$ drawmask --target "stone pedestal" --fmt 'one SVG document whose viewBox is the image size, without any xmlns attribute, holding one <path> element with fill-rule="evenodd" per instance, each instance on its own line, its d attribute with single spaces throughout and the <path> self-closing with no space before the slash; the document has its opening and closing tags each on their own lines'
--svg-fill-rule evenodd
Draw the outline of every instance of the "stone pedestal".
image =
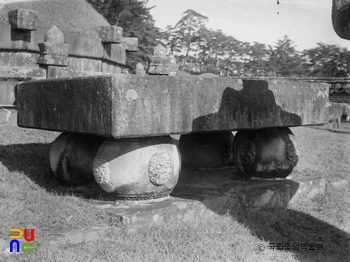
<svg viewBox="0 0 350 262">
<path fill-rule="evenodd" d="M 55 26 L 51 27 L 46 33 L 44 37 L 44 42 L 38 44 L 40 51 L 40 56 L 38 59 L 37 64 L 38 64 L 47 69 L 51 66 L 66 67 L 68 66 L 68 45 L 64 43 L 64 35 L 62 31 Z"/>
<path fill-rule="evenodd" d="M 160 44 L 154 48 L 154 52 L 153 55 L 149 55 L 148 58 L 148 66 L 147 73 L 151 75 L 165 75 L 174 76 L 176 75 L 179 68 L 179 67 L 176 60 L 174 56 L 167 56 L 166 53 L 166 49 Z"/>
<path fill-rule="evenodd" d="M 157 198 L 167 196 L 171 193 L 177 183 L 181 165 L 181 159 L 175 142 L 171 137 L 167 137 L 140 138 L 134 139 L 112 140 L 105 140 L 101 146 L 94 161 L 93 170 L 96 181 L 105 192 L 114 193 L 118 198 L 127 199 L 144 199 Z"/>
<path fill-rule="evenodd" d="M 246 130 L 238 131 L 234 138 L 233 149 L 234 159 L 237 169 L 248 177 L 273 178 L 284 178 L 288 176 L 296 165 L 298 161 L 298 153 L 295 147 L 294 136 L 288 127 L 278 127 L 255 130 Z"/>
<path fill-rule="evenodd" d="M 56 176 L 65 183 L 71 185 L 80 185 L 96 183 L 105 191 L 112 194 L 117 198 L 138 200 L 165 197 L 169 195 L 177 184 L 181 167 L 181 159 L 177 148 L 176 141 L 169 136 L 159 137 L 127 139 L 105 139 L 102 137 L 93 136 L 75 135 L 63 133 L 53 142 L 50 151 L 50 166 Z"/>
<path fill-rule="evenodd" d="M 202 168 L 215 168 L 224 167 L 232 164 L 233 160 L 233 134 L 229 131 L 224 131 L 226 132 L 209 133 L 191 134 L 181 135 L 179 142 L 179 148 L 181 155 L 183 164 L 187 166 L 186 167 L 195 169 Z"/>
</svg>

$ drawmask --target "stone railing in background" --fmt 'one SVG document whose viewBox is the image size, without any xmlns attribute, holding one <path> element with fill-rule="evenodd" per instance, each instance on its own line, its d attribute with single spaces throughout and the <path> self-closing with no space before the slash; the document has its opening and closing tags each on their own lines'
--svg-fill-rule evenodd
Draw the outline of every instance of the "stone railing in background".
<svg viewBox="0 0 350 262">
<path fill-rule="evenodd" d="M 349 79 L 347 80 L 341 80 L 333 81 L 333 83 L 330 83 L 331 85 L 329 92 L 329 100 L 332 102 L 342 103 L 346 103 L 350 104 L 350 81 Z"/>
<path fill-rule="evenodd" d="M 332 21 L 334 30 L 340 38 L 350 40 L 350 0 L 332 0 Z M 331 84 L 329 100 L 333 102 L 346 103 L 350 104 L 350 78 L 345 78 L 343 79 L 337 79 L 333 81 L 326 81 Z"/>
<path fill-rule="evenodd" d="M 329 84 L 329 101 L 333 102 L 342 103 L 346 103 L 350 104 L 350 78 L 328 77 L 299 77 L 295 78 L 285 77 L 278 77 L 278 79 L 286 79 L 290 80 L 292 79 L 296 80 L 300 80 L 317 83 L 325 83 Z M 265 79 L 273 79 L 273 77 L 250 77 L 246 79 L 258 79 L 256 80 Z"/>
<path fill-rule="evenodd" d="M 310 81 L 317 82 L 321 82 L 330 84 L 329 93 L 329 98 L 330 102 L 345 103 L 346 103 L 350 104 L 350 79 L 348 78 L 317 78 Z"/>
<path fill-rule="evenodd" d="M 0 24 L 0 107 L 15 108 L 16 104 L 15 94 L 16 92 L 15 87 L 18 82 L 37 79 L 88 76 L 95 75 L 121 73 L 129 69 L 126 63 L 126 53 L 138 50 L 138 38 L 122 37 L 123 29 L 115 26 L 105 26 L 96 28 L 100 38 L 90 38 L 85 36 L 63 32 L 55 26 L 47 31 L 37 29 L 36 25 L 37 13 L 30 10 L 18 9 L 9 12 L 9 24 Z"/>
</svg>

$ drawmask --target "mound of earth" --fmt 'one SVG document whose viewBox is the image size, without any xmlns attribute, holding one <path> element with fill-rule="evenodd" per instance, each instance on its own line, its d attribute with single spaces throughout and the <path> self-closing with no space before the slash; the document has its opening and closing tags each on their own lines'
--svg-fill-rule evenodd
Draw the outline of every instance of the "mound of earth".
<svg viewBox="0 0 350 262">
<path fill-rule="evenodd" d="M 192 75 L 184 71 L 178 71 L 176 75 L 178 76 L 185 77 L 191 76 Z"/>
<path fill-rule="evenodd" d="M 206 78 L 210 78 L 219 77 L 219 76 L 212 73 L 205 73 L 198 75 L 199 77 Z"/>
<path fill-rule="evenodd" d="M 87 36 L 97 38 L 96 26 L 108 26 L 109 24 L 105 18 L 101 15 L 88 3 L 84 0 L 3 0 L 0 4 L 0 23 L 8 24 L 8 12 L 17 9 L 28 9 L 36 11 L 38 14 L 37 28 L 46 30 L 55 25 L 63 31 Z"/>
</svg>

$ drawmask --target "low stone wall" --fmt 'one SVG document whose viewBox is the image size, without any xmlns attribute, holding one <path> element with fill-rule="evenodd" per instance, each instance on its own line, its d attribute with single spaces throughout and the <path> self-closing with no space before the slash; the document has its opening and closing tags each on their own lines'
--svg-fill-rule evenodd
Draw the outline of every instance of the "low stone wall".
<svg viewBox="0 0 350 262">
<path fill-rule="evenodd" d="M 331 102 L 342 103 L 346 103 L 350 104 L 350 94 L 344 93 L 336 94 L 332 93 L 334 94 L 330 94 L 329 99 Z"/>
<path fill-rule="evenodd" d="M 138 42 L 137 38 L 129 38 L 121 37 L 120 43 L 108 42 L 104 42 L 99 38 L 90 38 L 85 36 L 68 33 L 63 32 L 64 36 L 64 43 L 68 45 L 68 53 L 69 57 L 83 58 L 87 59 L 96 60 L 103 62 L 110 62 L 118 66 L 126 65 L 126 51 L 137 51 L 138 47 Z M 5 57 L 10 57 L 15 56 L 17 57 L 12 59 L 22 63 L 18 66 L 27 66 L 28 64 L 36 64 L 37 56 L 41 53 L 38 44 L 44 42 L 46 32 L 42 30 L 26 31 L 13 30 L 10 25 L 0 24 L 0 31 L 2 32 L 0 35 L 0 55 L 2 63 L 3 63 Z"/>
<path fill-rule="evenodd" d="M 333 83 L 332 83 L 330 88 L 329 90 L 330 96 L 329 94 L 329 99 L 331 102 L 342 103 L 346 103 L 350 104 L 350 83 L 346 81 L 341 81 L 343 82 Z"/>
</svg>

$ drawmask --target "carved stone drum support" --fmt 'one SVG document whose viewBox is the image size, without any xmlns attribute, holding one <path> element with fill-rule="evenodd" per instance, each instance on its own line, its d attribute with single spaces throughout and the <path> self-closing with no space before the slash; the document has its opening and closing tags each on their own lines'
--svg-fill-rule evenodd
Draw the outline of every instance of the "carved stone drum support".
<svg viewBox="0 0 350 262">
<path fill-rule="evenodd" d="M 81 135 L 76 135 L 65 133 L 61 133 L 52 144 L 50 150 L 50 165 L 53 172 L 62 182 L 71 185 L 80 185 L 92 183 L 94 182 L 94 178 L 92 170 L 93 165 L 93 161 L 102 142 L 103 142 L 103 138 L 95 136 Z"/>
<path fill-rule="evenodd" d="M 140 138 L 131 139 L 111 140 L 105 140 L 100 147 L 93 165 L 93 171 L 96 181 L 106 192 L 113 193 L 120 198 L 125 199 L 143 199 L 158 198 L 168 196 L 177 184 L 181 166 L 181 161 L 175 140 L 168 136 L 162 137 Z"/>
<path fill-rule="evenodd" d="M 52 144 L 50 150 L 50 166 L 55 175 L 62 181 L 70 185 L 80 185 L 92 183 L 98 183 L 101 188 L 108 193 L 112 193 L 119 198 L 124 199 L 143 199 L 158 198 L 168 196 L 177 184 L 181 167 L 181 160 L 176 141 L 169 136 L 158 137 L 127 139 L 106 139 L 102 137 L 78 135 L 63 133 Z"/>
<path fill-rule="evenodd" d="M 179 148 L 181 155 L 183 164 L 187 167 L 196 169 L 199 168 L 215 168 L 224 167 L 229 165 L 233 163 L 233 134 L 229 130 L 224 132 L 208 133 L 191 134 L 181 135 L 179 142 Z"/>
<path fill-rule="evenodd" d="M 296 165 L 298 161 L 298 153 L 295 146 L 294 136 L 288 127 L 280 127 L 278 128 L 270 128 L 255 130 L 242 130 L 237 132 L 234 139 L 233 147 L 234 161 L 237 169 L 248 177 L 273 178 L 284 178 L 288 176 Z"/>
</svg>

